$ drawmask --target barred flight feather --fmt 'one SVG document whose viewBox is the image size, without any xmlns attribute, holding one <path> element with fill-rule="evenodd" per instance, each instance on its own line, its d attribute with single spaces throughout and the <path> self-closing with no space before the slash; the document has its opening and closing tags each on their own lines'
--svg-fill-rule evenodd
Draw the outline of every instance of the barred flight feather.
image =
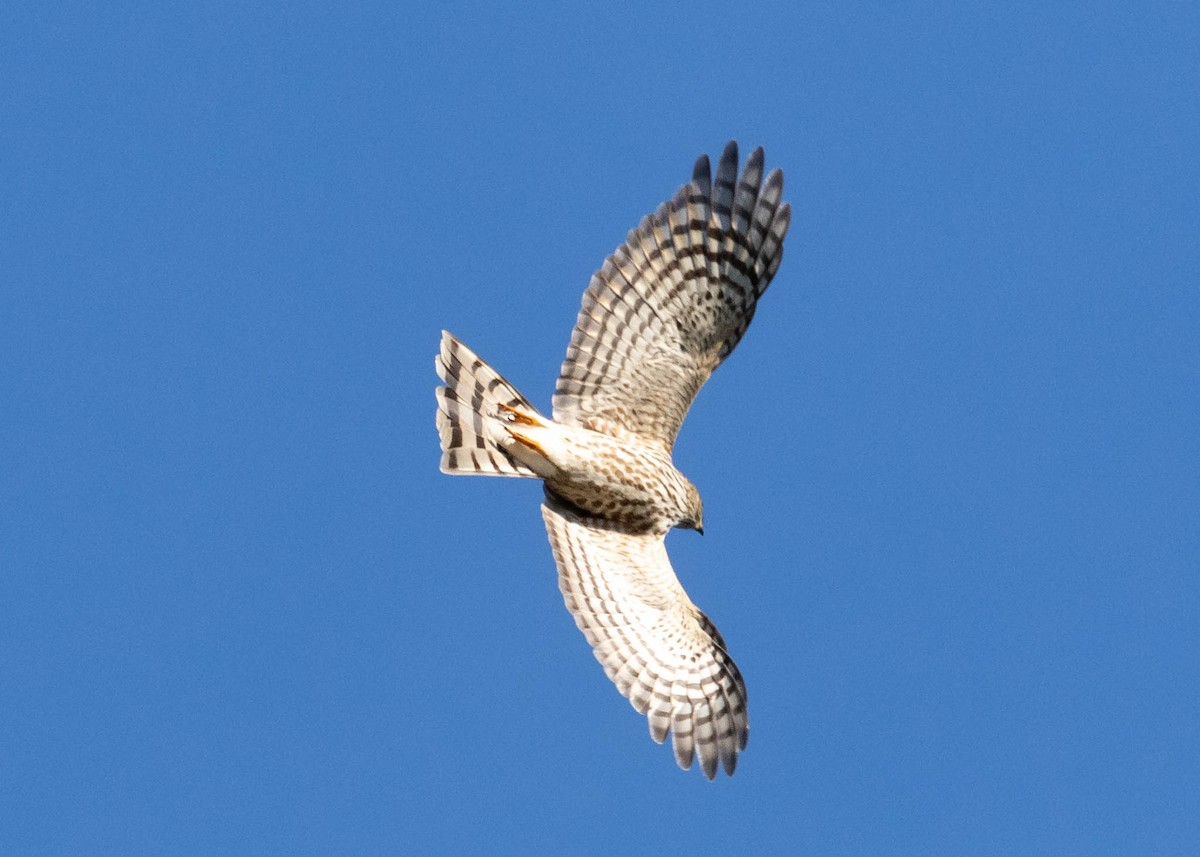
<svg viewBox="0 0 1200 857">
<path fill-rule="evenodd" d="M 436 421 L 443 451 L 440 467 L 443 472 L 453 474 L 536 477 L 532 470 L 511 458 L 498 444 L 506 437 L 502 421 L 497 418 L 499 404 L 535 412 L 536 410 L 512 385 L 450 333 L 442 331 L 441 349 L 435 361 L 436 371 L 446 386 L 437 388 L 438 409 Z"/>
<path fill-rule="evenodd" d="M 697 160 L 692 181 L 630 233 L 594 276 L 585 294 L 553 400 L 553 417 L 562 424 L 623 428 L 670 449 L 694 398 L 711 373 L 736 347 L 753 317 L 757 303 L 776 272 L 782 257 L 782 243 L 790 222 L 790 205 L 780 203 L 783 175 L 775 169 L 762 185 L 763 152 L 757 148 L 749 157 L 739 181 L 737 175 L 738 153 L 735 142 L 724 148 L 714 184 L 706 155 Z M 665 384 L 658 369 L 669 364 L 678 370 Z"/>
</svg>

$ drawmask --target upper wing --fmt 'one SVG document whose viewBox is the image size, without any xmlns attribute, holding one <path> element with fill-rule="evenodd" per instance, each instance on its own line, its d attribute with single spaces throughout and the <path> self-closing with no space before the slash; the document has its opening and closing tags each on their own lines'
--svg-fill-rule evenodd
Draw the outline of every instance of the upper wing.
<svg viewBox="0 0 1200 857">
<path fill-rule="evenodd" d="M 753 150 L 738 181 L 738 149 L 731 141 L 721 156 L 714 185 L 707 155 L 697 160 L 692 181 L 640 223 L 593 277 L 584 298 L 553 398 L 553 416 L 557 421 L 609 432 L 628 430 L 669 450 L 698 390 L 739 341 L 751 321 L 758 301 L 773 277 L 782 259 L 782 243 L 790 222 L 790 205 L 781 202 L 782 174 L 777 168 L 763 181 L 763 150 Z"/>
<path fill-rule="evenodd" d="M 664 535 L 628 533 L 601 519 L 583 518 L 548 494 L 542 510 L 559 575 L 559 584 L 566 604 L 611 680 L 639 713 L 648 714 L 651 737 L 661 744 L 670 731 L 676 760 L 682 768 L 690 768 L 695 753 L 707 778 L 714 778 L 719 760 L 728 775 L 734 773 L 738 752 L 746 747 L 748 735 L 747 696 L 743 680 L 714 625 L 687 597 L 673 571 L 665 548 Z"/>
</svg>

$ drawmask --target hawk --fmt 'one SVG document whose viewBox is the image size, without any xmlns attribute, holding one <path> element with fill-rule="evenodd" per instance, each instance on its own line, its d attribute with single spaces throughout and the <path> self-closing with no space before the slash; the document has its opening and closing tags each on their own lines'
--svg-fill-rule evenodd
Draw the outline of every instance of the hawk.
<svg viewBox="0 0 1200 857">
<path fill-rule="evenodd" d="M 749 735 L 745 683 L 715 625 L 689 599 L 675 575 L 665 547 L 665 534 L 674 527 L 703 530 L 703 508 L 698 490 L 672 463 L 673 443 L 697 392 L 744 335 L 760 299 L 779 267 L 791 212 L 782 199 L 782 173 L 777 168 L 763 179 L 763 149 L 753 150 L 739 178 L 737 144 L 725 147 L 713 179 L 707 155 L 696 160 L 692 180 L 638 224 L 589 282 L 555 390 L 548 419 L 506 380 L 451 334 L 443 331 L 436 369 L 445 386 L 437 388 L 437 420 L 444 473 L 539 478 L 545 484 L 542 511 L 565 603 L 610 679 L 638 712 L 647 715 L 651 737 L 661 744 L 670 733 L 676 762 L 686 770 L 696 757 L 706 778 L 714 779 L 719 765 L 731 776 Z"/>
</svg>

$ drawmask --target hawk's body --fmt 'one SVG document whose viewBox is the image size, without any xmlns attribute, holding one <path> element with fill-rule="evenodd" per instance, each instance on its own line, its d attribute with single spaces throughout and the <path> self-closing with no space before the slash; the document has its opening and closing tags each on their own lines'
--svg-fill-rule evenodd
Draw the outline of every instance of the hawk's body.
<svg viewBox="0 0 1200 857">
<path fill-rule="evenodd" d="M 781 201 L 782 175 L 777 169 L 763 181 L 761 148 L 752 153 L 738 181 L 736 144 L 725 148 L 714 183 L 706 156 L 698 160 L 692 181 L 633 230 L 595 276 L 587 290 L 553 399 L 553 420 L 544 418 L 518 391 L 450 334 L 444 333 L 436 369 L 447 386 L 437 389 L 444 472 L 542 478 L 547 488 L 543 512 L 566 604 L 610 677 L 638 711 L 648 715 L 652 737 L 661 743 L 671 733 L 677 761 L 686 769 L 697 754 L 705 775 L 712 779 L 719 763 L 731 774 L 748 735 L 745 685 L 714 625 L 688 600 L 669 562 L 663 538 L 672 527 L 703 529 L 699 492 L 672 464 L 671 449 L 695 394 L 745 333 L 759 298 L 778 269 L 791 208 Z"/>
</svg>

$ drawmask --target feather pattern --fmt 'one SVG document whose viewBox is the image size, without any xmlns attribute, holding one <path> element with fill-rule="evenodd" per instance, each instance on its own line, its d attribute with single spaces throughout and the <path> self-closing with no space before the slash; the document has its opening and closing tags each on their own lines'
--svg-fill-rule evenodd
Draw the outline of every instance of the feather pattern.
<svg viewBox="0 0 1200 857">
<path fill-rule="evenodd" d="M 585 293 L 553 399 L 554 420 L 612 433 L 624 430 L 670 450 L 694 398 L 714 370 L 736 347 L 753 317 L 758 302 L 778 268 L 792 210 L 781 202 L 782 172 L 775 170 L 763 180 L 763 150 L 752 151 L 739 180 L 737 145 L 731 142 L 722 153 L 714 183 L 706 155 L 697 160 L 692 181 L 638 225 L 597 271 Z"/>
<path fill-rule="evenodd" d="M 647 715 L 651 737 L 661 744 L 670 733 L 677 763 L 687 769 L 697 757 L 704 775 L 712 779 L 720 766 L 731 775 L 748 739 L 747 695 L 744 682 L 713 623 L 689 600 L 676 576 L 666 551 L 663 533 L 633 533 L 604 520 L 583 516 L 548 492 L 542 511 L 559 574 L 559 584 L 565 603 L 608 676 L 638 712 Z"/>
<path fill-rule="evenodd" d="M 438 410 L 436 420 L 443 452 L 439 469 L 448 474 L 536 477 L 534 471 L 512 458 L 501 446 L 509 437 L 504 428 L 505 422 L 498 417 L 500 405 L 536 413 L 536 409 L 507 381 L 465 345 L 446 331 L 442 331 L 441 348 L 435 360 L 435 369 L 446 386 L 437 388 Z"/>
</svg>

